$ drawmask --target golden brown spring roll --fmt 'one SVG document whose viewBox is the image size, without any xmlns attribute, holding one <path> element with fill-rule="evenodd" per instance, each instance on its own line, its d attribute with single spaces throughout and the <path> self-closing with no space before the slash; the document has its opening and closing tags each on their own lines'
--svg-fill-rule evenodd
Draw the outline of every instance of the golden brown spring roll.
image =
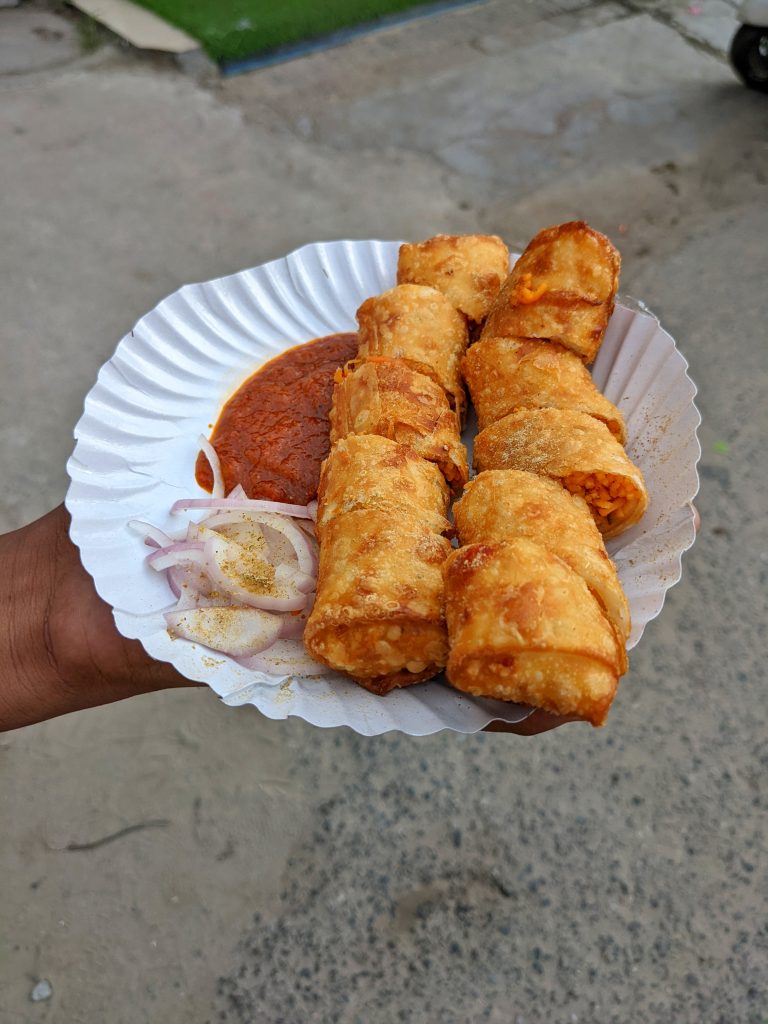
<svg viewBox="0 0 768 1024">
<path fill-rule="evenodd" d="M 626 434 L 622 413 L 596 389 L 588 369 L 577 356 L 559 344 L 518 338 L 488 338 L 469 348 L 462 362 L 462 369 L 477 415 L 480 430 L 518 409 L 552 407 L 584 412 L 602 421 L 621 444 L 625 444 Z"/>
<path fill-rule="evenodd" d="M 474 461 L 477 469 L 519 469 L 559 480 L 571 493 L 580 495 L 587 503 L 604 538 L 612 538 L 638 522 L 648 505 L 648 497 L 642 475 L 604 424 L 585 413 L 554 409 L 526 409 L 508 415 L 479 433 L 474 442 Z"/>
<path fill-rule="evenodd" d="M 425 461 L 408 448 L 381 436 L 352 434 L 336 443 L 321 468 L 318 496 L 317 535 L 322 544 L 327 524 L 336 517 L 355 510 L 381 510 L 393 517 L 406 516 L 420 521 L 433 532 L 442 533 L 451 529 L 446 517 L 449 500 L 449 490 L 439 469 L 432 463 Z"/>
<path fill-rule="evenodd" d="M 512 470 L 490 470 L 481 473 L 471 481 L 453 508 L 455 525 L 461 545 L 509 540 L 522 537 L 542 545 L 569 565 L 583 579 L 604 610 L 624 646 L 630 633 L 631 625 L 629 606 L 614 565 L 606 552 L 604 543 L 584 500 L 571 494 L 557 481 L 527 472 Z"/>
<path fill-rule="evenodd" d="M 327 525 L 321 546 L 316 600 L 304 633 L 304 643 L 312 656 L 333 668 L 350 674 L 357 682 L 378 695 L 432 677 L 442 669 L 447 657 L 447 637 L 444 616 L 444 587 L 442 567 L 451 549 L 449 542 L 418 521 L 405 515 L 395 516 L 386 511 L 357 510 L 336 517 Z"/>
<path fill-rule="evenodd" d="M 603 725 L 623 667 L 620 646 L 611 626 L 580 576 L 558 557 L 529 540 L 519 538 L 511 541 L 468 545 L 452 554 L 446 566 L 446 615 L 450 648 L 446 675 L 453 686 L 472 695 L 524 703 L 560 715 L 573 715 L 597 725 Z"/>
<path fill-rule="evenodd" d="M 330 416 L 331 444 L 350 434 L 377 434 L 406 446 L 422 458 L 436 464 L 453 490 L 460 490 L 469 478 L 466 450 L 460 439 L 458 417 L 450 408 L 444 390 L 432 380 L 399 360 L 375 359 L 357 365 L 351 364 L 342 371 L 338 371 Z"/>
<path fill-rule="evenodd" d="M 465 319 L 442 293 L 433 288 L 410 284 L 404 284 L 364 301 L 357 313 L 359 328 L 359 358 L 384 357 L 401 359 L 414 369 L 436 381 L 446 392 L 453 407 L 462 419 L 465 405 L 465 397 L 460 374 L 460 361 L 467 347 L 468 333 Z"/>
<path fill-rule="evenodd" d="M 350 434 L 376 434 L 405 445 L 423 459 L 436 465 L 453 490 L 461 490 L 468 478 L 467 451 L 462 443 L 459 431 L 459 420 L 440 386 L 398 359 L 374 358 L 359 364 L 350 364 L 337 374 L 331 411 L 331 444 Z"/>
<path fill-rule="evenodd" d="M 397 279 L 399 284 L 408 283 L 430 286 L 444 293 L 453 306 L 475 323 L 481 322 L 485 319 L 509 272 L 509 251 L 502 239 L 494 235 L 448 235 L 440 234 L 421 242 L 403 244 L 399 251 Z"/>
<path fill-rule="evenodd" d="M 588 363 L 594 361 L 614 306 L 620 267 L 620 255 L 608 239 L 581 220 L 549 228 L 537 234 L 516 263 L 486 321 L 481 337 L 527 337 L 559 342 Z"/>
</svg>

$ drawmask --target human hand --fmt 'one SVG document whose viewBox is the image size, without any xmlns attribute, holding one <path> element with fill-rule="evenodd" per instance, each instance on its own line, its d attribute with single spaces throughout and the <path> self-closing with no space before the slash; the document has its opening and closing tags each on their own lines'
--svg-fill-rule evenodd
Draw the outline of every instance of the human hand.
<svg viewBox="0 0 768 1024">
<path fill-rule="evenodd" d="M 69 537 L 69 515 L 62 505 L 28 526 L 0 537 L 0 676 L 0 732 L 70 712 L 163 688 L 194 685 L 166 663 L 153 660 L 138 641 L 124 638 L 116 628 L 110 606 L 99 597 L 89 574 L 82 566 L 78 550 Z"/>
<path fill-rule="evenodd" d="M 525 719 L 516 723 L 509 723 L 497 720 L 490 722 L 483 731 L 488 732 L 499 732 L 512 733 L 523 736 L 531 736 L 540 734 L 578 720 L 575 716 L 560 716 L 549 713 L 540 709 L 536 709 Z"/>
</svg>

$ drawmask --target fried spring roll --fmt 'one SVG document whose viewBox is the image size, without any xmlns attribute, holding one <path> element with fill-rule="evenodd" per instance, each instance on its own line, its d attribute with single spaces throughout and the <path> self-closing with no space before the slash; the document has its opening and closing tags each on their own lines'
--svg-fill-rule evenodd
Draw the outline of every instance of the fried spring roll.
<svg viewBox="0 0 768 1024">
<path fill-rule="evenodd" d="M 444 392 L 434 381 L 398 360 L 381 359 L 350 366 L 338 373 L 330 416 L 332 446 L 338 440 L 352 434 L 373 434 L 382 436 L 405 446 L 422 458 L 437 465 L 453 490 L 460 490 L 468 478 L 467 451 L 461 442 L 457 415 L 451 410 Z"/>
<path fill-rule="evenodd" d="M 461 498 L 453 507 L 454 521 L 461 545 L 524 538 L 538 543 L 567 563 L 585 582 L 604 610 L 624 646 L 631 630 L 630 610 L 615 567 L 606 552 L 604 544 L 590 511 L 582 499 L 571 494 L 556 481 L 532 473 L 513 470 L 492 470 L 480 473 L 465 489 Z"/>
<path fill-rule="evenodd" d="M 460 374 L 460 362 L 467 346 L 468 335 L 466 321 L 442 293 L 433 288 L 410 284 L 404 284 L 364 301 L 357 313 L 359 328 L 359 357 L 364 360 L 370 357 L 383 357 L 401 359 L 414 369 L 436 381 L 446 392 L 453 407 L 462 419 L 465 405 L 465 397 Z"/>
<path fill-rule="evenodd" d="M 481 322 L 485 319 L 509 272 L 509 250 L 499 236 L 475 234 L 454 236 L 441 234 L 421 242 L 403 244 L 399 251 L 397 278 L 398 284 L 409 283 L 434 287 L 446 295 L 453 306 L 475 323 Z"/>
<path fill-rule="evenodd" d="M 357 510 L 380 510 L 393 517 L 406 516 L 417 519 L 433 532 L 442 533 L 451 529 L 446 517 L 449 500 L 449 490 L 439 469 L 433 464 L 422 459 L 407 447 L 380 436 L 353 434 L 337 442 L 322 465 L 318 494 L 317 536 L 322 545 L 327 524 L 338 516 Z"/>
<path fill-rule="evenodd" d="M 446 566 L 446 615 L 450 647 L 446 676 L 454 687 L 476 696 L 526 703 L 559 715 L 573 715 L 599 726 L 604 722 L 622 670 L 620 646 L 614 632 L 583 580 L 566 563 L 538 544 L 523 539 L 486 544 L 472 544 L 453 553 Z"/>
<path fill-rule="evenodd" d="M 639 521 L 648 505 L 648 497 L 642 475 L 604 424 L 584 413 L 553 409 L 534 409 L 515 412 L 486 428 L 475 439 L 474 458 L 476 469 L 518 469 L 556 479 L 572 493 L 581 496 L 586 502 L 604 539 L 614 537 Z"/>
<path fill-rule="evenodd" d="M 341 515 L 328 523 L 321 543 L 317 596 L 304 633 L 304 642 L 311 655 L 334 669 L 348 673 L 364 687 L 379 695 L 432 677 L 444 667 L 447 656 L 447 636 L 444 618 L 444 589 L 442 567 L 451 550 L 450 543 L 417 520 L 403 515 L 395 518 L 387 511 L 358 510 Z"/>
<path fill-rule="evenodd" d="M 549 228 L 537 234 L 516 263 L 486 321 L 481 337 L 527 337 L 559 342 L 588 363 L 594 361 L 614 306 L 620 267 L 620 255 L 608 239 L 581 220 Z"/>
<path fill-rule="evenodd" d="M 489 338 L 469 348 L 462 362 L 462 369 L 477 415 L 480 430 L 518 409 L 551 407 L 584 412 L 602 421 L 621 444 L 625 444 L 626 434 L 622 413 L 596 389 L 588 370 L 578 356 L 558 344 L 519 338 Z"/>
</svg>

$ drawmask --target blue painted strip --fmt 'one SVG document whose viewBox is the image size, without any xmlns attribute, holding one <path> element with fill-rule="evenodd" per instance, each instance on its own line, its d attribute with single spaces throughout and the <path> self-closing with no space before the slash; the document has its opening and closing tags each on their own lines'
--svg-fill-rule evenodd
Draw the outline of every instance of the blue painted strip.
<svg viewBox="0 0 768 1024">
<path fill-rule="evenodd" d="M 374 20 L 347 27 L 307 40 L 293 44 L 288 44 L 248 58 L 220 63 L 220 69 L 223 76 L 228 77 L 255 70 L 268 67 L 312 54 L 319 51 L 340 46 L 358 37 L 417 20 L 438 15 L 457 8 L 478 6 L 486 0 L 437 0 L 437 2 L 425 4 L 416 8 L 383 16 Z"/>
</svg>

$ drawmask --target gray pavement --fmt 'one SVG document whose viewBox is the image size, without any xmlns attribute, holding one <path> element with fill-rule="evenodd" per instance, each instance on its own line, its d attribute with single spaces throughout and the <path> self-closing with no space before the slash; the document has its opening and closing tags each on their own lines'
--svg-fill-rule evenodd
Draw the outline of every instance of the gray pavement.
<svg viewBox="0 0 768 1024">
<path fill-rule="evenodd" d="M 768 1017 L 768 703 L 765 699 L 766 605 L 766 436 L 765 239 L 768 234 L 766 100 L 738 86 L 720 55 L 723 35 L 697 39 L 689 23 L 729 15 L 726 4 L 631 3 L 579 4 L 491 0 L 228 82 L 197 81 L 160 62 L 108 47 L 77 57 L 64 19 L 58 60 L 55 39 L 34 31 L 32 6 L 10 12 L 31 48 L 28 67 L 0 76 L 0 299 L 0 437 L 5 485 L 0 528 L 19 526 L 61 500 L 73 426 L 98 367 L 130 324 L 178 284 L 225 274 L 321 237 L 422 237 L 437 230 L 493 230 L 518 243 L 547 223 L 582 215 L 616 239 L 624 256 L 623 288 L 655 308 L 691 363 L 702 412 L 702 531 L 660 618 L 646 632 L 604 731 L 573 725 L 532 741 L 502 736 L 367 739 L 222 708 L 208 691 L 169 692 L 74 716 L 0 737 L 0 1021 L 21 1024 L 404 1022 L 764 1024 Z M 51 998 L 33 1003 L 29 995 L 42 978 L 52 985 Z M 142 826 L 109 843 L 83 848 L 134 824 Z"/>
</svg>

